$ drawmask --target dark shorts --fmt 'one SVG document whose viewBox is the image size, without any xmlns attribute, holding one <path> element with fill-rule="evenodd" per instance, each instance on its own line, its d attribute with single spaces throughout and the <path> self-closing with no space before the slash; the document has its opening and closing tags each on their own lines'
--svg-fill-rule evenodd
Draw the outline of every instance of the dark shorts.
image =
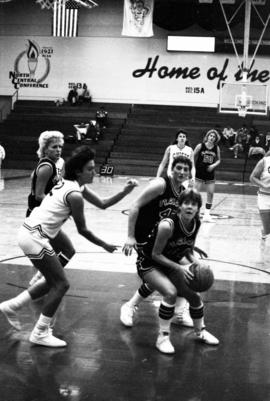
<svg viewBox="0 0 270 401">
<path fill-rule="evenodd" d="M 196 180 L 197 180 L 206 184 L 214 183 L 215 181 L 215 173 L 214 171 L 210 172 L 204 171 L 206 170 L 202 171 L 198 170 L 197 172 L 196 170 L 196 177 L 195 175 Z"/>
</svg>

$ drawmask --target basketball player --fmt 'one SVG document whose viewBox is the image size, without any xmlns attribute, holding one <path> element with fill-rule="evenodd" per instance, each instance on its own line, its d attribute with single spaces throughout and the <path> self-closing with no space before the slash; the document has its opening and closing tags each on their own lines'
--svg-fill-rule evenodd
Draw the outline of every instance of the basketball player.
<svg viewBox="0 0 270 401">
<path fill-rule="evenodd" d="M 133 248 L 139 253 L 140 248 L 146 241 L 151 231 L 154 227 L 161 219 L 170 215 L 178 210 L 178 199 L 181 192 L 186 188 L 182 185 L 189 178 L 192 168 L 192 164 L 191 160 L 184 156 L 178 156 L 173 160 L 171 170 L 171 175 L 164 178 L 160 177 L 156 178 L 150 182 L 149 186 L 142 192 L 132 205 L 129 211 L 128 224 L 128 237 L 123 247 L 123 251 L 126 256 L 131 255 Z M 147 283 L 143 283 L 139 289 L 134 294 L 129 301 L 121 306 L 120 320 L 126 327 L 132 327 L 134 323 L 134 317 L 140 303 L 153 293 L 153 289 Z M 178 297 L 174 323 L 189 327 L 193 327 L 193 322 L 186 308 L 187 304 L 186 300 L 182 297 Z"/>
<path fill-rule="evenodd" d="M 211 128 L 206 134 L 202 142 L 197 145 L 194 151 L 194 157 L 196 173 L 195 177 L 195 187 L 199 192 L 204 184 L 205 184 L 207 195 L 205 211 L 203 217 L 203 221 L 208 222 L 215 222 L 210 214 L 210 211 L 212 207 L 215 187 L 215 171 L 217 167 L 221 163 L 220 151 L 220 147 L 216 144 L 220 141 L 220 137 L 217 131 Z"/>
<path fill-rule="evenodd" d="M 53 318 L 60 303 L 69 286 L 61 261 L 67 262 L 66 255 L 57 255 L 51 243 L 60 231 L 63 224 L 71 215 L 74 219 L 78 232 L 88 240 L 110 252 L 114 252 L 118 248 L 103 241 L 87 228 L 84 212 L 83 198 L 92 200 L 93 204 L 102 204 L 102 200 L 96 194 L 89 190 L 85 184 L 92 183 L 95 173 L 94 152 L 87 146 L 82 146 L 75 150 L 65 166 L 65 179 L 58 183 L 43 200 L 40 206 L 36 207 L 26 219 L 19 232 L 19 244 L 24 253 L 28 256 L 32 263 L 44 276 L 31 286 L 16 297 L 0 304 L 0 309 L 10 324 L 19 331 L 20 327 L 17 312 L 30 301 L 38 299 L 46 295 L 39 318 L 30 336 L 31 343 L 52 347 L 66 347 L 66 342 L 53 336 L 51 326 Z M 107 199 L 106 205 L 114 204 L 132 190 L 135 184 L 132 182 L 126 186 L 125 190 Z"/>
<path fill-rule="evenodd" d="M 31 192 L 28 197 L 28 208 L 25 216 L 29 216 L 34 207 L 39 206 L 44 197 L 61 178 L 63 174 L 64 161 L 61 156 L 64 143 L 64 135 L 58 131 L 45 131 L 40 134 L 38 141 L 39 147 L 37 152 L 39 159 L 38 164 L 31 176 Z"/>
<path fill-rule="evenodd" d="M 260 160 L 258 162 L 252 172 L 250 176 L 250 182 L 255 185 L 259 187 L 258 192 L 257 199 L 257 203 L 260 216 L 262 224 L 262 228 L 261 235 L 262 240 L 265 240 L 267 236 L 270 232 L 270 151 L 268 151 L 265 156 Z"/>
<path fill-rule="evenodd" d="M 168 146 L 165 151 L 163 158 L 158 168 L 157 177 L 161 177 L 164 172 L 166 166 L 168 165 L 167 170 L 167 175 L 171 174 L 172 163 L 175 157 L 180 156 L 184 156 L 188 158 L 192 161 L 191 178 L 189 183 L 192 187 L 195 182 L 195 176 L 194 157 L 193 150 L 189 145 L 188 147 L 187 135 L 184 130 L 177 131 L 177 133 L 173 144 Z"/>
<path fill-rule="evenodd" d="M 190 289 L 188 285 L 189 281 L 193 279 L 193 274 L 189 271 L 190 262 L 201 264 L 194 256 L 192 250 L 200 226 L 199 213 L 202 202 L 201 196 L 196 190 L 188 189 L 181 193 L 179 200 L 179 209 L 178 213 L 166 218 L 162 219 L 149 236 L 147 241 L 140 250 L 137 262 L 137 268 L 139 276 L 153 289 L 158 291 L 162 295 L 162 299 L 159 309 L 159 334 L 156 342 L 156 346 L 159 351 L 166 354 L 171 354 L 176 351 L 170 340 L 170 325 L 173 317 L 177 295 L 180 294 L 186 298 L 190 305 L 190 314 L 194 323 L 194 329 L 195 339 L 200 341 L 209 345 L 216 345 L 220 342 L 211 334 L 205 330 L 204 319 L 204 306 L 200 294 Z"/>
</svg>

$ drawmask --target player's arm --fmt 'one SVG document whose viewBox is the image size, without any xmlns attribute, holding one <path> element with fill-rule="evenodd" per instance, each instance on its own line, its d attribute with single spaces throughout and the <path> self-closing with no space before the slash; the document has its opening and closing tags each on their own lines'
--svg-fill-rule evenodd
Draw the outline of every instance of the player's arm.
<svg viewBox="0 0 270 401">
<path fill-rule="evenodd" d="M 86 185 L 82 193 L 83 196 L 88 202 L 101 209 L 105 209 L 115 204 L 121 200 L 131 192 L 138 184 L 137 180 L 133 179 L 129 179 L 123 189 L 119 192 L 118 193 L 106 198 L 101 197 L 95 192 L 88 187 Z"/>
<path fill-rule="evenodd" d="M 78 233 L 88 240 L 96 245 L 101 247 L 105 249 L 106 251 L 110 252 L 114 252 L 117 248 L 117 246 L 109 244 L 104 241 L 98 237 L 91 231 L 87 228 L 86 221 L 84 213 L 84 203 L 83 198 L 80 192 L 74 192 L 76 191 L 70 193 L 67 197 L 67 201 L 70 206 L 71 210 L 71 214 L 75 222 Z"/>
<path fill-rule="evenodd" d="M 259 187 L 264 187 L 264 186 L 260 178 L 263 171 L 264 164 L 264 160 L 262 159 L 260 160 L 259 160 L 252 172 L 250 176 L 250 182 L 255 185 Z"/>
<path fill-rule="evenodd" d="M 191 154 L 190 159 L 192 163 L 191 175 L 191 179 L 193 182 L 194 184 L 195 180 L 195 172 L 196 174 L 195 166 L 194 155 L 194 151 L 192 150 Z"/>
<path fill-rule="evenodd" d="M 208 166 L 208 171 L 212 171 L 219 165 L 221 161 L 220 150 L 219 146 L 217 146 L 217 160 L 215 161 L 216 162 Z"/>
<path fill-rule="evenodd" d="M 47 184 L 53 173 L 53 171 L 52 166 L 48 164 L 43 164 L 45 165 L 40 166 L 37 172 L 37 176 L 35 190 L 35 199 L 39 202 L 41 202 L 46 195 L 45 192 Z"/>
<path fill-rule="evenodd" d="M 202 144 L 199 144 L 195 147 L 193 156 L 194 160 L 194 165 L 196 164 L 200 150 L 201 150 Z"/>
<path fill-rule="evenodd" d="M 170 152 L 170 145 L 165 151 L 165 152 L 162 159 L 157 171 L 156 177 L 161 177 L 163 172 L 166 167 L 167 163 L 168 164 Z"/>
<path fill-rule="evenodd" d="M 140 209 L 144 206 L 163 193 L 165 189 L 165 180 L 161 177 L 155 179 L 150 183 L 148 187 L 144 189 L 137 199 L 134 201 L 129 210 L 128 223 L 128 236 L 126 241 L 123 247 L 123 251 L 127 257 L 132 254 L 132 249 L 136 246 L 135 229 L 136 224 L 138 217 Z"/>
<path fill-rule="evenodd" d="M 180 266 L 179 264 L 168 258 L 163 254 L 165 248 L 173 232 L 173 222 L 169 219 L 164 219 L 159 223 L 158 230 L 156 238 L 152 252 L 152 260 L 163 266 L 168 267 L 171 269 L 179 270 Z M 187 281 L 192 280 L 193 275 L 184 265 L 180 267 L 183 270 L 185 279 Z"/>
</svg>

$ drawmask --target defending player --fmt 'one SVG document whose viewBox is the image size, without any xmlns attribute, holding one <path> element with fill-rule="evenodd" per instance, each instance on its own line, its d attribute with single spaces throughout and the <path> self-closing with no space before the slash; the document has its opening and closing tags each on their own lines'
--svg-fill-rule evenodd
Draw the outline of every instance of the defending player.
<svg viewBox="0 0 270 401">
<path fill-rule="evenodd" d="M 137 261 L 137 268 L 139 276 L 148 284 L 162 295 L 162 301 L 159 308 L 159 334 L 156 343 L 157 348 L 161 353 L 171 354 L 176 352 L 170 340 L 170 326 L 174 311 L 177 295 L 180 295 L 187 299 L 190 305 L 190 314 L 194 323 L 194 329 L 195 339 L 210 345 L 216 345 L 220 342 L 211 334 L 205 330 L 204 319 L 204 306 L 199 293 L 195 292 L 189 288 L 188 283 L 193 278 L 193 274 L 189 270 L 190 264 L 194 262 L 201 263 L 193 256 L 193 249 L 198 231 L 200 226 L 199 213 L 202 202 L 201 195 L 196 191 L 192 189 L 187 189 L 181 193 L 179 200 L 179 210 L 177 214 L 161 220 L 149 237 L 146 244 L 140 249 Z"/>
<path fill-rule="evenodd" d="M 260 160 L 258 162 L 252 172 L 250 176 L 250 182 L 259 187 L 258 192 L 257 199 L 257 203 L 260 216 L 263 228 L 262 227 L 261 237 L 264 241 L 270 232 L 270 152 L 268 151 L 265 156 Z"/>
<path fill-rule="evenodd" d="M 172 163 L 172 171 L 171 175 L 164 178 L 160 177 L 153 180 L 143 192 L 139 196 L 131 206 L 128 219 L 128 237 L 124 245 L 123 250 L 126 256 L 131 255 L 133 248 L 138 252 L 140 248 L 147 240 L 149 234 L 158 221 L 165 217 L 169 216 L 178 210 L 178 201 L 180 194 L 185 188 L 183 184 L 190 176 L 192 165 L 191 160 L 183 156 L 177 156 Z M 132 327 L 134 323 L 134 317 L 140 303 L 153 293 L 153 289 L 147 283 L 143 283 L 139 289 L 134 294 L 129 301 L 121 306 L 120 320 L 126 327 Z M 177 299 L 176 317 L 175 315 L 174 323 L 189 327 L 193 327 L 193 322 L 186 307 L 186 300 L 181 297 Z"/>
<path fill-rule="evenodd" d="M 56 254 L 51 244 L 51 240 L 56 237 L 65 221 L 72 216 L 76 225 L 78 232 L 89 241 L 104 248 L 107 252 L 113 252 L 118 248 L 103 241 L 87 228 L 84 212 L 83 198 L 91 198 L 93 203 L 99 203 L 100 199 L 84 185 L 92 182 L 95 175 L 95 164 L 94 159 L 95 153 L 87 146 L 83 146 L 75 150 L 65 166 L 65 179 L 55 186 L 43 200 L 40 206 L 35 208 L 26 219 L 19 232 L 19 244 L 24 253 L 28 256 L 35 267 L 41 272 L 45 279 L 41 278 L 36 283 L 16 297 L 1 303 L 0 308 L 10 324 L 19 331 L 20 325 L 16 312 L 31 301 L 38 299 L 46 295 L 40 316 L 30 336 L 30 342 L 50 347 L 66 347 L 66 342 L 53 336 L 51 326 L 53 318 L 60 303 L 69 286 L 60 258 Z M 124 192 L 110 198 L 111 205 L 128 193 Z M 128 186 L 127 192 L 131 191 L 135 184 Z"/>
<path fill-rule="evenodd" d="M 212 129 L 207 132 L 202 142 L 197 145 L 194 151 L 194 157 L 196 172 L 195 188 L 200 192 L 203 185 L 205 183 L 207 195 L 206 206 L 203 218 L 203 221 L 208 222 L 214 222 L 213 218 L 211 217 L 210 212 L 213 202 L 214 193 L 215 187 L 215 171 L 217 167 L 221 163 L 220 151 L 220 147 L 216 144 L 220 141 L 220 136 L 216 130 Z"/>
</svg>

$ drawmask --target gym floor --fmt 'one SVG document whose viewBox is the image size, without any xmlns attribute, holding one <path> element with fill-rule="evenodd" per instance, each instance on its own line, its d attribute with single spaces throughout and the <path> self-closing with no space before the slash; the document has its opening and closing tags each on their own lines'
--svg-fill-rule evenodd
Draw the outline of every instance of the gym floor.
<svg viewBox="0 0 270 401">
<path fill-rule="evenodd" d="M 269 308 L 270 286 L 270 239 L 260 241 L 260 221 L 256 204 L 256 189 L 248 184 L 234 183 L 217 183 L 213 211 L 215 223 L 203 223 L 198 238 L 197 245 L 206 251 L 216 279 L 214 285 L 203 297 L 205 304 L 207 329 L 220 339 L 220 345 L 216 347 L 199 344 L 192 339 L 192 329 L 172 327 L 172 340 L 177 352 L 172 356 L 163 355 L 154 348 L 158 329 L 157 314 L 159 297 L 156 293 L 140 306 L 134 327 L 130 329 L 124 327 L 119 320 L 120 307 L 133 293 L 140 283 L 135 271 L 135 254 L 128 258 L 120 251 L 126 237 L 128 210 L 131 202 L 149 182 L 149 177 L 137 177 L 140 185 L 122 201 L 106 210 L 100 210 L 86 203 L 86 211 L 89 227 L 101 237 L 120 246 L 116 253 L 109 254 L 79 236 L 71 219 L 66 223 L 64 229 L 71 237 L 77 253 L 66 269 L 71 286 L 59 309 L 55 334 L 69 343 L 66 349 L 51 349 L 32 345 L 27 341 L 39 311 L 34 305 L 24 308 L 21 314 L 22 332 L 16 332 L 9 327 L 4 317 L 0 314 L 0 375 L 1 401 L 52 401 L 56 400 L 93 401 L 265 401 L 270 399 L 269 363 L 270 359 L 270 319 Z M 14 296 L 27 286 L 33 271 L 29 261 L 23 256 L 16 239 L 17 232 L 24 218 L 30 181 L 30 171 L 2 170 L 0 198 L 1 235 L 0 254 L 0 301 Z M 119 191 L 128 177 L 97 177 L 91 187 L 103 196 Z"/>
</svg>

